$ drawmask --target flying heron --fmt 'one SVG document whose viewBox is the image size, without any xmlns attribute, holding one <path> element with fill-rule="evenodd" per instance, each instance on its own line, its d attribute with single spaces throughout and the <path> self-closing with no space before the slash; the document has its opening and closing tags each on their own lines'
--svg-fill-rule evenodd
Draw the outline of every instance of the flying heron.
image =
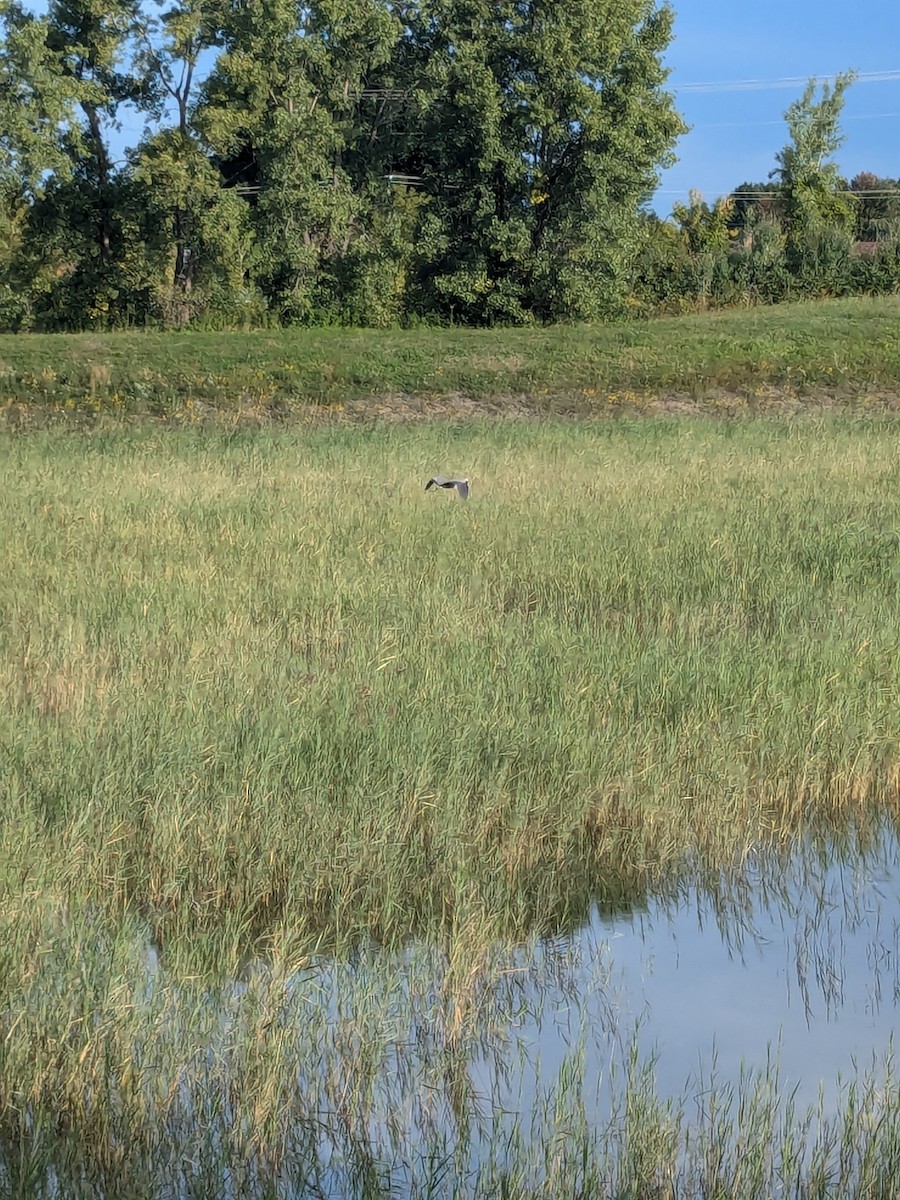
<svg viewBox="0 0 900 1200">
<path fill-rule="evenodd" d="M 469 482 L 467 478 L 449 478 L 441 476 L 435 476 L 430 479 L 426 485 L 425 490 L 427 491 L 435 486 L 447 489 L 456 488 L 460 497 L 467 500 L 469 492 Z"/>
</svg>

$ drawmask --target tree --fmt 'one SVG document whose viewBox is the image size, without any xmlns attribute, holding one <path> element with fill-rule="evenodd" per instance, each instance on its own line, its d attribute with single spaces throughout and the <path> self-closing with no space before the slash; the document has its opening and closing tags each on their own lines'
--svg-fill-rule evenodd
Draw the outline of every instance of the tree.
<svg viewBox="0 0 900 1200">
<path fill-rule="evenodd" d="M 620 311 L 636 275 L 646 222 L 643 208 L 683 126 L 666 91 L 661 56 L 671 36 L 672 11 L 652 0 L 176 0 L 153 20 L 137 0 L 50 0 L 45 17 L 26 13 L 17 0 L 0 0 L 0 302 L 9 322 L 69 328 L 164 318 L 182 324 L 203 313 L 228 322 L 259 318 L 262 304 L 281 321 L 383 324 L 413 316 L 481 323 L 600 317 Z M 124 111 L 147 117 L 141 142 L 114 163 L 109 141 Z M 220 50 L 208 79 L 195 86 L 201 55 Z"/>
<path fill-rule="evenodd" d="M 778 166 L 771 174 L 781 183 L 789 243 L 798 243 L 806 235 L 828 229 L 850 230 L 854 219 L 854 208 L 851 200 L 842 194 L 838 168 L 831 159 L 845 139 L 839 124 L 846 90 L 857 76 L 851 71 L 836 76 L 833 86 L 824 82 L 820 100 L 815 99 L 817 84 L 815 79 L 810 79 L 801 98 L 793 102 L 785 112 L 791 140 L 776 156 Z"/>
<path fill-rule="evenodd" d="M 691 190 L 689 204 L 676 203 L 673 208 L 673 217 L 686 242 L 691 259 L 698 301 L 703 305 L 707 303 L 717 277 L 727 276 L 728 250 L 737 233 L 730 225 L 733 203 L 730 197 L 720 198 L 711 206 L 705 201 L 699 191 Z"/>
<path fill-rule="evenodd" d="M 239 197 L 221 187 L 221 175 L 197 131 L 194 120 L 194 79 L 201 54 L 218 44 L 218 7 L 213 0 L 180 0 L 155 22 L 145 23 L 139 60 L 145 76 L 153 82 L 154 116 L 161 121 L 170 112 L 175 122 L 147 135 L 129 156 L 131 177 L 143 190 L 148 249 L 153 255 L 158 308 L 165 322 L 184 326 L 198 314 L 214 308 L 222 319 L 237 321 L 259 315 L 249 277 L 256 259 L 249 211 Z"/>
<path fill-rule="evenodd" d="M 701 193 L 695 189 L 690 192 L 690 203 L 686 205 L 678 201 L 673 207 L 673 216 L 676 223 L 681 229 L 693 254 L 699 254 L 710 251 L 719 253 L 727 249 L 734 235 L 731 223 L 733 204 L 731 197 L 720 198 L 711 207 L 704 199 Z"/>
<path fill-rule="evenodd" d="M 49 173 L 71 177 L 73 162 L 62 132 L 73 128 L 79 103 L 97 98 L 99 94 L 88 81 L 75 81 L 65 78 L 59 67 L 58 57 L 49 46 L 52 30 L 48 16 L 35 17 L 14 0 L 0 0 L 0 182 L 30 200 L 41 193 Z"/>
<path fill-rule="evenodd" d="M 408 161 L 422 178 L 429 199 L 419 230 L 418 302 L 444 317 L 479 322 L 598 316 L 616 311 L 625 297 L 641 234 L 640 208 L 653 189 L 659 168 L 669 162 L 672 145 L 684 128 L 662 86 L 667 75 L 659 59 L 671 36 L 672 11 L 641 0 L 428 0 L 419 5 L 411 28 L 421 56 L 420 117 Z"/>
<path fill-rule="evenodd" d="M 74 173 L 91 192 L 96 242 L 102 263 L 107 266 L 113 257 L 112 230 L 115 214 L 112 192 L 114 169 L 109 153 L 107 126 L 114 119 L 121 104 L 147 102 L 148 84 L 132 72 L 125 59 L 141 28 L 139 0 L 50 0 L 47 46 L 55 54 L 58 73 L 76 85 L 89 84 L 87 89 L 78 88 L 78 102 L 83 118 L 83 127 L 70 126 L 65 135 L 64 143 L 73 160 Z"/>
<path fill-rule="evenodd" d="M 43 193 L 47 178 L 54 172 L 71 172 L 71 161 L 60 140 L 59 130 L 73 119 L 77 98 L 55 70 L 55 57 L 47 48 L 48 20 L 26 12 L 20 4 L 4 0 L 0 5 L 0 320 L 3 328 L 18 328 L 30 322 L 31 298 L 26 262 L 30 258 L 26 234 L 31 206 Z"/>
<path fill-rule="evenodd" d="M 771 179 L 765 182 L 743 182 L 730 193 L 731 207 L 729 226 L 739 237 L 748 233 L 762 221 L 775 221 L 780 223 L 783 217 L 783 208 L 781 188 L 779 184 Z"/>
<path fill-rule="evenodd" d="M 135 176 L 149 185 L 151 205 L 164 210 L 170 224 L 174 253 L 172 268 L 172 293 L 182 298 L 177 318 L 180 324 L 188 319 L 190 311 L 187 301 L 192 289 L 197 260 L 195 241 L 199 216 L 205 206 L 213 202 L 219 189 L 217 173 L 194 135 L 190 120 L 193 80 L 200 55 L 216 43 L 215 24 L 210 17 L 208 0 L 184 0 L 162 14 L 158 27 L 147 26 L 143 40 L 142 55 L 147 74 L 159 82 L 159 93 L 175 106 L 176 124 L 145 140 L 134 160 Z"/>
<path fill-rule="evenodd" d="M 0 54 L 0 112 L 5 132 L 0 137 L 0 167 L 16 174 L 20 193 L 27 201 L 27 218 L 15 269 L 20 283 L 27 286 L 37 322 L 77 327 L 119 319 L 143 319 L 146 313 L 133 311 L 131 291 L 140 272 L 136 265 L 143 255 L 133 191 L 111 158 L 108 137 L 122 104 L 146 105 L 149 85 L 133 71 L 132 50 L 140 23 L 139 0 L 52 0 L 44 17 L 37 18 L 7 0 L 3 11 L 5 36 Z"/>
<path fill-rule="evenodd" d="M 857 204 L 856 238 L 861 241 L 875 242 L 900 232 L 900 181 L 889 178 L 882 178 L 871 172 L 860 172 L 850 181 L 849 188 Z"/>
<path fill-rule="evenodd" d="M 378 258 L 379 226 L 389 225 L 393 202 L 388 184 L 371 169 L 382 155 L 376 146 L 380 110 L 365 93 L 378 90 L 402 29 L 382 0 L 317 0 L 301 5 L 289 0 L 263 0 L 258 4 L 229 8 L 221 30 L 225 48 L 204 87 L 198 118 L 204 137 L 219 159 L 228 184 L 238 183 L 252 194 L 260 260 L 260 283 L 283 319 L 306 321 L 339 316 L 340 293 L 348 283 L 348 264 L 355 257 L 361 267 Z"/>
</svg>

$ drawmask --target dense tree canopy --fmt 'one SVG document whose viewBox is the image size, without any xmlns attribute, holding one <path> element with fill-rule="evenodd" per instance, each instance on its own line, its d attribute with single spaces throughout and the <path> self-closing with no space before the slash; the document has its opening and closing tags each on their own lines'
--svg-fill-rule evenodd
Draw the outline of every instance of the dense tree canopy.
<svg viewBox="0 0 900 1200">
<path fill-rule="evenodd" d="M 848 74 L 816 98 L 815 82 L 786 112 L 791 141 L 776 157 L 775 180 L 709 205 L 697 194 L 665 223 L 650 218 L 645 207 L 684 127 L 665 85 L 663 56 L 672 35 L 673 11 L 654 0 L 167 0 L 54 0 L 38 15 L 16 0 L 0 0 L 0 329 L 74 329 L 135 324 L 337 323 L 379 325 L 425 321 L 483 324 L 602 318 L 672 306 L 780 298 L 798 290 L 896 287 L 894 259 L 861 271 L 849 263 L 854 238 L 894 246 L 898 212 L 884 182 L 860 175 L 848 189 L 831 157 L 841 140 L 839 120 Z"/>
<path fill-rule="evenodd" d="M 672 12 L 648 0 L 179 0 L 161 12 L 138 0 L 54 0 L 40 17 L 13 0 L 0 0 L 0 320 L 7 325 L 72 328 L 101 323 L 211 319 L 384 323 L 417 318 L 485 323 L 604 315 L 621 311 L 642 226 L 641 210 L 683 127 L 667 91 L 661 57 L 671 37 Z M 117 162 L 122 117 L 145 122 L 145 134 Z"/>
</svg>

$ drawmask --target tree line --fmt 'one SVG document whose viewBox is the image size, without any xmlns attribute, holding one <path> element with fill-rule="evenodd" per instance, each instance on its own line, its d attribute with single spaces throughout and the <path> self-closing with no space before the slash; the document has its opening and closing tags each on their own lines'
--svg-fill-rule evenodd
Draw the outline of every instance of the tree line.
<svg viewBox="0 0 900 1200">
<path fill-rule="evenodd" d="M 685 128 L 667 88 L 663 55 L 672 37 L 673 11 L 648 0 L 177 0 L 173 7 L 152 7 L 144 0 L 52 0 L 44 13 L 29 11 L 17 0 L 0 0 L 0 329 L 69 330 L 145 325 L 225 327 L 279 324 L 517 323 L 616 317 L 686 305 L 780 298 L 821 284 L 826 258 L 832 286 L 854 288 L 895 285 L 894 216 L 879 217 L 876 254 L 853 254 L 854 223 L 863 209 L 845 194 L 829 157 L 839 142 L 838 117 L 848 75 L 817 99 L 812 88 L 798 101 L 790 144 L 778 158 L 779 178 L 760 195 L 677 207 L 670 222 L 654 219 L 646 205 Z M 844 253 L 845 280 L 834 265 Z"/>
<path fill-rule="evenodd" d="M 790 140 L 775 157 L 776 165 L 767 181 L 741 184 L 732 193 L 710 204 L 694 191 L 688 204 L 675 204 L 671 222 L 649 220 L 634 287 L 635 304 L 654 312 L 856 294 L 888 293 L 900 290 L 900 181 L 860 171 L 850 182 L 841 177 L 833 156 L 845 140 L 839 123 L 846 91 L 855 78 L 851 71 L 818 88 L 814 79 L 784 113 Z"/>
</svg>

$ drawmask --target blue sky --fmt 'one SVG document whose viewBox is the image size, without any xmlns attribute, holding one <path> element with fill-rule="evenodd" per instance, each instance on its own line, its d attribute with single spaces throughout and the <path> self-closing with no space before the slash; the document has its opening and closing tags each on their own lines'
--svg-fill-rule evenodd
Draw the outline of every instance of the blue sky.
<svg viewBox="0 0 900 1200">
<path fill-rule="evenodd" d="M 677 107 L 692 129 L 677 145 L 678 164 L 664 173 L 653 206 L 662 216 L 668 215 L 675 200 L 686 200 L 690 188 L 698 188 L 709 202 L 745 181 L 764 181 L 775 165 L 775 155 L 788 139 L 782 114 L 810 76 L 824 78 L 852 67 L 862 73 L 896 73 L 895 80 L 858 82 L 847 92 L 842 123 L 846 141 L 835 158 L 848 179 L 863 169 L 894 178 L 900 177 L 900 1 L 870 0 L 859 10 L 833 0 L 747 0 L 737 4 L 712 3 L 705 0 L 675 0 L 675 39 L 665 57 L 671 71 L 669 86 L 675 91 Z M 740 90 L 680 90 L 683 85 L 722 83 L 748 80 L 759 81 L 756 87 Z M 799 82 L 773 87 L 773 81 L 793 78 Z"/>
</svg>

